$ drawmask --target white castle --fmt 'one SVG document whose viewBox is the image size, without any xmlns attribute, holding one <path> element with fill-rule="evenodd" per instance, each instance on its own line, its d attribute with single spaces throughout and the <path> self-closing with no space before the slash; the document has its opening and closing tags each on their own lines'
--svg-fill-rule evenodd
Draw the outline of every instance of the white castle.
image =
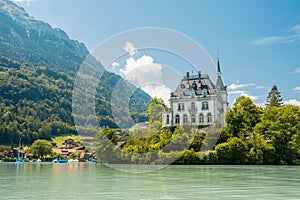
<svg viewBox="0 0 300 200">
<path fill-rule="evenodd" d="M 190 75 L 188 71 L 179 84 L 176 90 L 172 92 L 169 99 L 171 108 L 169 112 L 164 112 L 162 118 L 162 122 L 163 126 L 192 125 L 211 125 L 217 121 L 221 126 L 224 126 L 224 116 L 226 111 L 228 107 L 228 94 L 226 88 L 223 83 L 221 76 L 220 64 L 218 58 L 217 67 L 217 80 L 215 86 L 207 74 L 203 74 L 199 71 L 197 75 Z"/>
</svg>

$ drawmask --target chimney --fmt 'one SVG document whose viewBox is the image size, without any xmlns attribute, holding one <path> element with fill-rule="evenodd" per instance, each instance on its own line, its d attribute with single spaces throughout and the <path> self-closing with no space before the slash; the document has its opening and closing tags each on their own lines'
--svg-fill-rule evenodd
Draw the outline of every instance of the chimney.
<svg viewBox="0 0 300 200">
<path fill-rule="evenodd" d="M 189 81 L 189 72 L 186 72 L 186 77 Z"/>
</svg>

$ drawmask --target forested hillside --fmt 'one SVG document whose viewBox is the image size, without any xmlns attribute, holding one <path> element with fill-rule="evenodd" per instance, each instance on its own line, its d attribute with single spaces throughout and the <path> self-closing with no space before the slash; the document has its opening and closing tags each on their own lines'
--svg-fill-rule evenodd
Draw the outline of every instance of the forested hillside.
<svg viewBox="0 0 300 200">
<path fill-rule="evenodd" d="M 36 20 L 28 15 L 24 9 L 9 1 L 5 0 L 0 0 L 0 117 L 0 143 L 5 144 L 17 143 L 21 136 L 25 143 L 30 143 L 39 138 L 48 139 L 53 136 L 69 134 L 76 134 L 72 113 L 72 92 L 77 71 L 89 53 L 84 44 L 69 38 L 65 32 L 56 28 L 52 28 L 49 24 Z M 111 93 L 115 84 L 121 77 L 112 73 L 105 71 L 97 88 L 96 103 L 96 111 L 99 125 L 115 128 L 118 126 L 112 116 L 111 105 Z M 138 88 L 131 97 L 129 104 L 131 112 L 126 115 L 131 116 L 135 122 L 145 121 L 146 117 L 145 113 L 150 102 L 150 96 Z M 104 69 L 100 62 L 94 61 L 95 67 Z"/>
</svg>

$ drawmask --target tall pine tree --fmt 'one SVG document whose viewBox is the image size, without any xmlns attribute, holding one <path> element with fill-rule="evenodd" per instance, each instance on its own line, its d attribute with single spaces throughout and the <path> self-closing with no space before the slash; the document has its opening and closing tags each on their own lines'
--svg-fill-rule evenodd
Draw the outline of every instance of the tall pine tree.
<svg viewBox="0 0 300 200">
<path fill-rule="evenodd" d="M 276 85 L 273 85 L 273 86 L 271 90 L 268 95 L 267 100 L 266 106 L 269 107 L 275 106 L 278 107 L 282 106 L 283 103 L 282 98 L 279 91 L 278 90 Z"/>
</svg>

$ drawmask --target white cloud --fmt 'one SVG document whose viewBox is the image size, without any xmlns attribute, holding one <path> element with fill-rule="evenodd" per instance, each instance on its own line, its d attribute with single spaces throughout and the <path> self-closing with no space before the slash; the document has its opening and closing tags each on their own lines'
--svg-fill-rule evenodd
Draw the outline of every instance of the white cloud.
<svg viewBox="0 0 300 200">
<path fill-rule="evenodd" d="M 234 84 L 234 83 L 228 86 L 229 91 L 230 90 L 234 90 L 243 88 L 251 86 L 252 86 L 256 85 L 252 83 L 246 84 Z"/>
<path fill-rule="evenodd" d="M 298 33 L 300 33 L 300 24 L 296 24 L 298 25 L 293 26 L 290 30 L 293 32 Z"/>
<path fill-rule="evenodd" d="M 155 64 L 153 58 L 151 56 L 143 55 L 143 56 L 137 59 L 135 59 L 131 57 L 127 59 L 126 58 L 126 63 L 125 68 L 121 69 L 120 71 L 124 76 L 125 78 L 136 86 L 142 89 L 146 92 L 152 97 L 157 97 L 162 98 L 167 105 L 169 104 L 168 100 L 170 95 L 171 89 L 167 88 L 165 84 L 163 84 L 162 71 L 162 65 L 156 63 Z"/>
<path fill-rule="evenodd" d="M 157 84 L 153 83 L 153 84 L 146 85 L 140 88 L 143 90 L 147 93 L 152 97 L 156 97 L 161 98 L 163 99 L 165 104 L 168 106 L 169 106 L 169 101 L 171 90 L 172 89 L 167 88 L 165 85 L 161 84 Z"/>
<path fill-rule="evenodd" d="M 256 89 L 264 89 L 269 88 L 263 85 L 259 85 L 254 88 Z"/>
<path fill-rule="evenodd" d="M 113 70 L 120 65 L 118 62 L 113 62 L 111 65 Z"/>
<path fill-rule="evenodd" d="M 135 55 L 133 54 L 137 53 L 137 49 L 135 48 L 133 43 L 131 42 L 126 42 L 124 46 L 121 48 L 123 49 L 131 55 Z"/>
<path fill-rule="evenodd" d="M 293 90 L 297 92 L 300 92 L 300 85 L 299 87 L 295 87 Z"/>
<path fill-rule="evenodd" d="M 229 91 L 228 94 L 240 94 L 238 95 L 245 93 L 247 93 L 247 91 L 241 90 L 235 90 L 233 91 Z"/>
<path fill-rule="evenodd" d="M 252 45 L 259 46 L 277 44 L 290 43 L 295 42 L 299 42 L 300 40 L 300 24 L 298 24 L 294 26 L 288 29 L 287 28 L 287 33 L 284 35 L 276 35 L 260 38 L 249 43 Z"/>
<path fill-rule="evenodd" d="M 126 58 L 126 63 L 125 68 L 120 70 L 121 73 L 124 74 L 127 79 L 132 80 L 137 80 L 139 84 L 140 85 L 144 85 L 142 84 L 146 82 L 144 81 L 151 82 L 151 80 L 155 82 L 159 82 L 162 78 L 162 66 L 159 64 L 153 63 L 153 58 L 150 56 L 143 55 L 143 56 L 137 59 L 135 59 L 131 57 L 127 59 Z"/>
<path fill-rule="evenodd" d="M 299 106 L 300 108 L 300 101 L 299 101 L 295 99 L 291 99 L 283 102 L 285 103 L 283 104 L 288 105 L 292 105 Z"/>
<path fill-rule="evenodd" d="M 300 73 L 300 68 L 295 69 L 293 72 L 290 73 L 293 74 Z"/>
<path fill-rule="evenodd" d="M 235 95 L 237 95 L 237 97 L 242 96 L 248 97 L 252 100 L 254 101 L 259 99 L 263 96 L 259 96 L 249 95 L 248 91 L 240 90 L 237 90 L 233 91 L 229 91 L 228 94 Z M 235 103 L 235 100 L 234 101 Z"/>
<path fill-rule="evenodd" d="M 249 95 L 248 92 L 243 92 L 245 93 L 241 93 L 240 96 L 243 96 L 248 97 L 252 100 L 254 101 L 259 99 L 261 97 L 259 96 Z"/>
<path fill-rule="evenodd" d="M 256 103 L 254 104 L 260 107 L 265 108 L 266 106 L 266 102 L 262 102 L 264 103 Z"/>
<path fill-rule="evenodd" d="M 271 45 L 277 43 L 287 43 L 294 42 L 294 36 L 271 36 L 269 37 L 261 38 L 253 41 L 249 44 L 254 45 L 261 46 L 264 45 Z"/>
</svg>

